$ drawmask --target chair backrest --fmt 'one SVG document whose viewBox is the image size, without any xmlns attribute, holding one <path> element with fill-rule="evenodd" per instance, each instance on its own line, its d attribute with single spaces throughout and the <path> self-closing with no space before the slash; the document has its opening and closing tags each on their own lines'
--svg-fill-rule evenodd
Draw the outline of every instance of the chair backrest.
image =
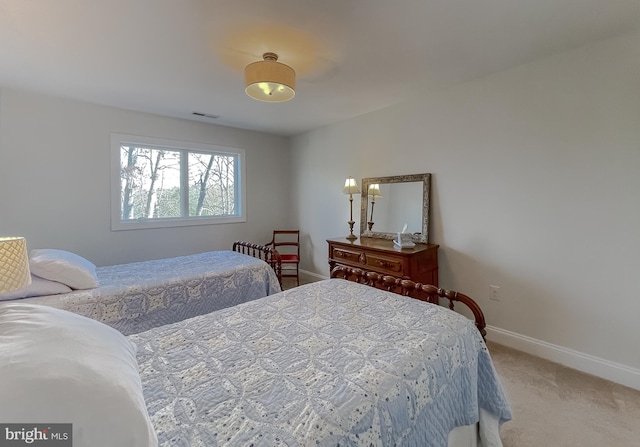
<svg viewBox="0 0 640 447">
<path fill-rule="evenodd" d="M 266 245 L 270 245 L 281 254 L 294 254 L 299 257 L 300 253 L 299 230 L 274 230 L 272 241 Z"/>
</svg>

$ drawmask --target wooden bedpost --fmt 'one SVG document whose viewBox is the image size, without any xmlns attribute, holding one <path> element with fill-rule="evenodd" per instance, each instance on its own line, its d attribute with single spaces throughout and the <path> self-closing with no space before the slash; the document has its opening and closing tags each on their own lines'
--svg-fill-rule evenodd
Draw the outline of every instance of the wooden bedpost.
<svg viewBox="0 0 640 447">
<path fill-rule="evenodd" d="M 242 241 L 236 241 L 233 245 L 233 251 L 234 251 L 263 260 L 271 266 L 275 273 L 281 288 L 282 286 L 282 267 L 280 255 L 277 250 L 263 245 Z"/>
</svg>

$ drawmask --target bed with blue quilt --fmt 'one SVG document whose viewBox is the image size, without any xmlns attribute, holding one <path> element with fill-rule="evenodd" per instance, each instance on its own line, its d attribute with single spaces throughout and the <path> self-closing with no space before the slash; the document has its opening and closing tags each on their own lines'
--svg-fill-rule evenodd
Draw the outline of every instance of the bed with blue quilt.
<svg viewBox="0 0 640 447">
<path fill-rule="evenodd" d="M 470 319 L 447 308 L 358 283 L 331 278 L 126 337 L 137 347 L 137 362 L 146 406 L 160 446 L 397 446 L 440 447 L 464 445 L 500 446 L 499 426 L 511 418 L 509 404 L 480 331 Z M 461 442 L 453 440 L 452 434 L 465 429 L 467 434 Z"/>
<path fill-rule="evenodd" d="M 20 299 L 22 303 L 43 304 L 92 318 L 108 325 L 127 335 L 208 313 L 269 295 L 281 291 L 279 280 L 271 264 L 262 259 L 232 250 L 221 250 L 189 255 L 95 268 L 96 287 L 56 294 Z"/>
</svg>

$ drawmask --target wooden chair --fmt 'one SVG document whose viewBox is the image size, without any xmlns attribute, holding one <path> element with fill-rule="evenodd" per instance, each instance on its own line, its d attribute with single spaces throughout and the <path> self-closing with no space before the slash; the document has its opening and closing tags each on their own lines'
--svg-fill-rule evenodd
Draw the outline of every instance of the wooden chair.
<svg viewBox="0 0 640 447">
<path fill-rule="evenodd" d="M 299 285 L 299 271 L 300 253 L 299 230 L 274 230 L 272 240 L 264 246 L 271 247 L 280 254 L 282 269 L 281 277 L 287 277 L 296 278 L 296 285 Z"/>
</svg>

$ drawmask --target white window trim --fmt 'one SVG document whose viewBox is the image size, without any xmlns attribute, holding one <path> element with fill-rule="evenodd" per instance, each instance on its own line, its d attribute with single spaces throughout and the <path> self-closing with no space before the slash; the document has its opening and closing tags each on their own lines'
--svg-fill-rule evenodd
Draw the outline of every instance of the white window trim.
<svg viewBox="0 0 640 447">
<path fill-rule="evenodd" d="M 111 133 L 111 230 L 116 231 L 203 225 L 238 223 L 247 222 L 246 197 L 246 150 L 238 148 L 150 137 L 116 133 Z M 208 216 L 181 218 L 168 218 L 126 222 L 120 220 L 121 183 L 120 170 L 120 147 L 124 143 L 147 145 L 179 150 L 181 149 L 233 154 L 238 156 L 240 162 L 239 177 L 236 181 L 240 186 L 239 210 L 240 216 Z"/>
</svg>

